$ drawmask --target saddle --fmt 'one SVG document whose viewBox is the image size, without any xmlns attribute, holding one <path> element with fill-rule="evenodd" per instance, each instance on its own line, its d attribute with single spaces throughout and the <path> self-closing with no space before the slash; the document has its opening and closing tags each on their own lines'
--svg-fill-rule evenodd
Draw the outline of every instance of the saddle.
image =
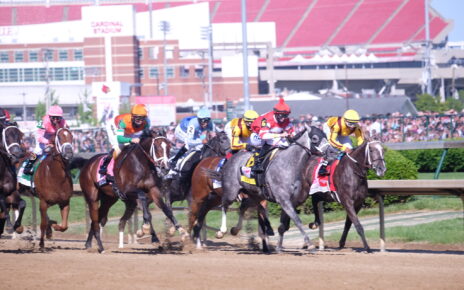
<svg viewBox="0 0 464 290">
<path fill-rule="evenodd" d="M 107 166 L 106 170 L 106 174 L 100 174 L 99 172 L 104 162 L 106 157 L 108 156 L 104 155 L 99 158 L 98 165 L 98 169 L 96 173 L 96 178 L 98 186 L 102 186 L 110 183 L 114 181 L 114 158 L 111 158 L 111 159 Z M 110 179 L 113 177 L 113 180 Z"/>
<path fill-rule="evenodd" d="M 275 156 L 278 151 L 278 147 L 269 150 L 266 154 L 262 163 L 264 169 L 263 173 L 256 174 L 251 172 L 251 168 L 254 164 L 255 158 L 260 153 L 256 152 L 250 156 L 241 172 L 241 180 L 243 182 L 261 187 L 264 185 L 264 179 L 266 170 L 269 166 L 270 162 Z"/>
</svg>

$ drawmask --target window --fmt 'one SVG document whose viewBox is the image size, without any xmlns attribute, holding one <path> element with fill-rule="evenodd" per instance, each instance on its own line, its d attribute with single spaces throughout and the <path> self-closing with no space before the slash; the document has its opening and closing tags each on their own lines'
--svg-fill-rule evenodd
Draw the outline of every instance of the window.
<svg viewBox="0 0 464 290">
<path fill-rule="evenodd" d="M 19 69 L 9 69 L 9 82 L 18 82 L 19 80 Z"/>
<path fill-rule="evenodd" d="M 195 69 L 195 73 L 196 77 L 201 78 L 205 77 L 204 76 L 204 68 L 202 67 L 196 67 Z"/>
<path fill-rule="evenodd" d="M 24 62 L 24 52 L 22 51 L 15 51 L 14 55 L 15 61 L 16 62 Z"/>
<path fill-rule="evenodd" d="M 185 78 L 187 78 L 189 75 L 189 66 L 180 66 L 179 71 L 179 73 L 180 77 Z"/>
<path fill-rule="evenodd" d="M 24 71 L 24 81 L 26 82 L 30 82 L 34 81 L 34 76 L 33 69 L 31 68 L 25 68 Z"/>
<path fill-rule="evenodd" d="M 149 58 L 152 59 L 156 59 L 158 58 L 159 48 L 157 47 L 150 47 L 149 50 Z"/>
<path fill-rule="evenodd" d="M 159 77 L 159 69 L 157 67 L 153 67 L 149 69 L 149 78 L 152 79 L 158 79 Z"/>
<path fill-rule="evenodd" d="M 43 52 L 43 60 L 48 61 L 53 61 L 53 51 L 50 49 L 45 49 Z"/>
<path fill-rule="evenodd" d="M 82 49 L 75 49 L 74 52 L 74 60 L 78 61 L 82 61 L 83 59 L 83 53 Z"/>
<path fill-rule="evenodd" d="M 68 59 L 68 51 L 66 50 L 60 50 L 59 53 L 59 60 L 62 61 L 67 61 Z"/>
<path fill-rule="evenodd" d="M 4 63 L 8 63 L 9 61 L 9 56 L 8 52 L 3 51 L 1 52 L 0 53 L 0 62 Z"/>
<path fill-rule="evenodd" d="M 166 51 L 166 58 L 168 59 L 172 59 L 174 56 L 174 48 L 169 46 L 167 46 L 165 47 Z"/>
<path fill-rule="evenodd" d="M 170 78 L 174 78 L 175 76 L 174 68 L 172 67 L 167 67 L 166 70 L 166 74 L 168 75 L 166 75 L 168 79 Z"/>
<path fill-rule="evenodd" d="M 29 51 L 29 62 L 38 62 L 38 52 L 36 51 Z"/>
<path fill-rule="evenodd" d="M 56 81 L 61 81 L 65 80 L 65 77 L 64 68 L 60 67 L 55 67 L 57 68 L 53 68 L 53 75 L 52 79 Z"/>
</svg>

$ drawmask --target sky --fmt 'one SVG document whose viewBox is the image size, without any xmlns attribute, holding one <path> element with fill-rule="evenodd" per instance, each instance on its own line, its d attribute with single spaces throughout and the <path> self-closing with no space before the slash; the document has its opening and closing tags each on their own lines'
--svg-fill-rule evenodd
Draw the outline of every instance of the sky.
<svg viewBox="0 0 464 290">
<path fill-rule="evenodd" d="M 454 25 L 449 35 L 448 41 L 464 41 L 464 0 L 431 0 L 431 6 L 437 11 L 446 19 L 451 19 L 454 21 Z"/>
</svg>

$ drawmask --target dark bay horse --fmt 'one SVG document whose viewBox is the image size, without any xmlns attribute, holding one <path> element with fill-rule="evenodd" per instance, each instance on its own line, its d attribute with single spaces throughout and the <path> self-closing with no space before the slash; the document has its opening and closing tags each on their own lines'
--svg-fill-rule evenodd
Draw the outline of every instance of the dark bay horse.
<svg viewBox="0 0 464 290">
<path fill-rule="evenodd" d="M 209 139 L 207 143 L 203 145 L 202 149 L 194 152 L 191 158 L 184 165 L 181 172 L 171 181 L 169 193 L 166 197 L 167 203 L 171 205 L 173 202 L 187 200 L 190 204 L 191 198 L 191 194 L 190 194 L 193 172 L 200 161 L 208 157 L 219 156 L 225 156 L 230 148 L 230 142 L 225 131 L 216 132 L 216 135 Z"/>
<path fill-rule="evenodd" d="M 33 188 L 20 184 L 20 193 L 25 192 L 31 192 L 39 198 L 40 202 L 41 224 L 40 223 L 41 235 L 39 247 L 44 248 L 44 237 L 47 232 L 47 238 L 51 238 L 52 233 L 50 229 L 50 225 L 56 231 L 65 232 L 68 227 L 68 218 L 70 207 L 70 202 L 73 192 L 73 183 L 69 168 L 69 162 L 73 156 L 73 146 L 72 148 L 73 137 L 72 133 L 67 128 L 60 128 L 50 140 L 53 146 L 49 152 L 45 153 L 45 157 L 38 166 L 32 178 L 35 186 Z M 60 226 L 54 221 L 49 220 L 47 213 L 48 208 L 54 205 L 59 205 L 62 219 Z"/>
<path fill-rule="evenodd" d="M 364 230 L 357 215 L 362 207 L 364 201 L 368 195 L 367 176 L 368 169 L 373 169 L 378 177 L 383 176 L 386 170 L 386 166 L 384 158 L 384 150 L 380 141 L 366 141 L 360 146 L 354 149 L 349 155 L 345 155 L 340 161 L 339 165 L 336 167 L 333 178 L 334 182 L 340 202 L 346 210 L 347 215 L 343 232 L 339 244 L 340 249 L 344 247 L 348 233 L 352 224 L 354 224 L 355 228 L 363 243 L 365 252 L 372 252 L 365 237 Z M 319 201 L 324 201 L 331 202 L 336 201 L 330 194 L 316 193 L 311 196 L 315 215 L 315 222 L 309 225 L 310 228 L 315 229 L 319 226 L 320 222 L 319 212 L 316 208 Z M 311 174 L 318 162 L 317 158 L 313 157 L 309 162 L 308 169 L 309 177 L 307 186 L 313 183 L 313 175 Z"/>
<path fill-rule="evenodd" d="M 127 197 L 124 201 L 126 209 L 119 222 L 119 247 L 123 248 L 123 234 L 126 223 L 136 208 L 138 199 L 140 200 L 144 211 L 144 223 L 149 227 L 152 238 L 152 243 L 159 245 L 160 242 L 153 228 L 151 214 L 148 208 L 148 203 L 154 201 L 185 239 L 186 233 L 176 220 L 170 208 L 163 202 L 163 192 L 167 190 L 167 184 L 162 178 L 168 170 L 170 143 L 164 136 L 152 136 L 142 135 L 140 143 L 126 146 L 115 160 L 114 171 L 115 181 L 119 189 Z M 81 169 L 80 184 L 88 205 L 92 222 L 85 248 L 90 248 L 93 237 L 97 240 L 99 253 L 104 251 L 100 235 L 100 226 L 106 223 L 109 209 L 118 199 L 111 185 L 98 186 L 96 178 L 99 167 L 99 162 L 102 155 L 97 155 L 88 160 Z"/>
<path fill-rule="evenodd" d="M 241 181 L 241 176 L 240 169 L 247 161 L 252 153 L 243 151 L 236 154 L 226 163 L 221 173 L 223 190 L 222 203 L 225 211 L 233 201 L 235 201 L 239 193 L 244 193 L 250 197 L 258 206 L 262 200 L 267 200 L 279 203 L 283 211 L 282 215 L 287 215 L 292 219 L 304 237 L 304 243 L 303 248 L 309 248 L 311 251 L 314 248 L 303 228 L 301 221 L 296 212 L 296 207 L 302 203 L 307 197 L 307 192 L 303 192 L 303 185 L 305 178 L 303 170 L 313 151 L 318 151 L 313 142 L 317 139 L 317 142 L 321 143 L 325 137 L 324 133 L 319 129 L 314 127 L 306 127 L 306 129 L 298 134 L 292 141 L 289 147 L 285 149 L 280 149 L 275 156 L 270 162 L 264 176 L 264 187 L 260 187 Z M 265 213 L 258 215 L 259 226 L 259 230 L 263 243 L 263 251 L 268 253 L 268 235 L 270 224 Z M 210 177 L 216 176 L 209 171 Z"/>
<path fill-rule="evenodd" d="M 1 210 L 0 219 L 0 237 L 3 233 L 7 214 L 6 198 L 16 190 L 17 184 L 17 179 L 15 166 L 25 155 L 25 151 L 22 144 L 23 133 L 15 126 L 8 126 L 6 127 L 0 127 L 0 133 L 1 137 L 0 144 L 0 212 Z M 12 228 L 20 231 L 21 220 L 17 220 Z"/>
</svg>

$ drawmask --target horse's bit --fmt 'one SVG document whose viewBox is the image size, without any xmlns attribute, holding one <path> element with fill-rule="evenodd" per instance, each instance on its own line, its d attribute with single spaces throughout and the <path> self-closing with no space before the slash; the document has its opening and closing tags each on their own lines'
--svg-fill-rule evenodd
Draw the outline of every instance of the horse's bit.
<svg viewBox="0 0 464 290">
<path fill-rule="evenodd" d="M 10 152 L 10 148 L 14 146 L 20 146 L 20 144 L 15 142 L 8 144 L 7 145 L 6 138 L 6 131 L 11 128 L 18 128 L 15 126 L 7 126 L 2 132 L 2 139 L 4 147 L 7 153 L 10 157 L 14 155 Z"/>
<path fill-rule="evenodd" d="M 60 138 L 58 137 L 61 130 L 65 130 L 64 128 L 60 128 L 56 133 L 55 138 L 55 142 L 57 149 L 57 150 L 60 154 L 62 153 L 64 148 L 70 146 L 72 151 L 72 144 L 70 142 L 66 142 L 62 143 L 60 142 Z"/>
</svg>

